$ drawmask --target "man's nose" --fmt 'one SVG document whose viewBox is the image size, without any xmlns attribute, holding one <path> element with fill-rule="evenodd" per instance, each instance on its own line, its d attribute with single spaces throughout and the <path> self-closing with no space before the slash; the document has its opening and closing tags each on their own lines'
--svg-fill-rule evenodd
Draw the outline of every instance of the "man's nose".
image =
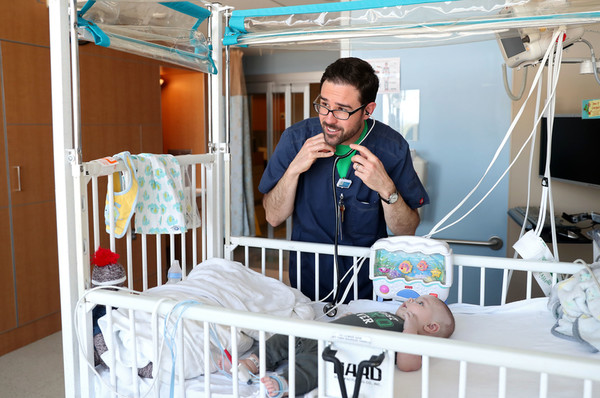
<svg viewBox="0 0 600 398">
<path fill-rule="evenodd" d="M 325 120 L 326 122 L 331 124 L 337 122 L 338 119 L 334 116 L 332 111 L 328 111 L 330 112 L 325 116 Z"/>
</svg>

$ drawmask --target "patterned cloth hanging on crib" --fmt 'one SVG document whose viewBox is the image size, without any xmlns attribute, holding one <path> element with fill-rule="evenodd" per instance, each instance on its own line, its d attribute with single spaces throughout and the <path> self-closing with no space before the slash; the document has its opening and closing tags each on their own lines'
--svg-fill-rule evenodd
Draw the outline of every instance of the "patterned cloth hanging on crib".
<svg viewBox="0 0 600 398">
<path fill-rule="evenodd" d="M 139 194 L 136 208 L 135 227 L 135 233 L 156 234 L 178 234 L 199 225 L 200 219 L 195 200 L 195 192 L 186 195 L 186 188 L 183 179 L 182 167 L 173 155 L 158 155 L 144 153 L 132 156 L 137 162 L 137 176 L 139 188 Z"/>
</svg>

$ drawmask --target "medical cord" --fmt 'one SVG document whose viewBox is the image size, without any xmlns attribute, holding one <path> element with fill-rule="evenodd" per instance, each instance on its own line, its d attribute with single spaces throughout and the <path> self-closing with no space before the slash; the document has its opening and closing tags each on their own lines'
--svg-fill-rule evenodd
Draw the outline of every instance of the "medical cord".
<svg viewBox="0 0 600 398">
<path fill-rule="evenodd" d="M 578 41 L 582 42 L 587 45 L 590 49 L 592 68 L 594 76 L 598 84 L 600 84 L 600 78 L 598 74 L 596 60 L 593 47 L 591 43 L 587 40 L 581 37 Z"/>
<path fill-rule="evenodd" d="M 526 209 L 524 220 L 528 219 L 529 210 L 531 199 L 532 172 L 533 168 L 533 161 L 535 149 L 535 144 L 537 135 L 535 134 L 540 118 L 539 119 L 540 109 L 541 93 L 542 85 L 538 83 L 537 87 L 538 87 L 536 98 L 535 115 L 535 120 L 533 128 L 531 133 L 526 142 L 531 140 L 530 150 L 529 154 L 528 175 Z M 525 234 L 526 230 L 527 223 L 523 222 L 520 232 L 519 237 L 520 238 Z M 515 259 L 518 254 L 515 250 L 514 257 Z M 519 157 L 518 153 L 515 158 Z M 510 272 L 512 273 L 512 269 Z"/>
<path fill-rule="evenodd" d="M 336 317 L 338 307 L 345 301 L 348 294 L 353 285 L 349 282 L 346 287 L 342 296 L 337 303 L 329 303 L 325 306 L 323 310 L 324 314 L 314 319 L 318 320 L 326 315 L 330 317 Z M 353 266 L 347 270 L 343 277 L 341 278 L 340 283 L 343 282 L 350 273 L 352 271 L 356 268 L 356 274 L 358 275 L 359 272 L 367 258 L 365 257 L 360 257 L 357 262 L 353 263 Z M 334 291 L 333 289 L 324 299 L 317 301 L 320 302 L 324 302 Z"/>
<path fill-rule="evenodd" d="M 517 101 L 521 99 L 524 93 L 526 86 L 528 71 L 527 66 L 523 68 L 524 72 L 524 75 L 522 79 L 522 83 L 518 94 L 514 95 L 508 85 L 507 72 L 507 67 L 504 62 L 502 65 L 502 70 L 504 86 L 506 92 L 510 99 L 514 101 Z"/>
<path fill-rule="evenodd" d="M 337 283 L 334 287 L 335 294 L 332 303 L 324 307 L 324 311 L 331 317 L 335 316 L 336 312 L 334 310 L 337 306 L 339 302 L 340 283 L 341 283 L 338 255 L 338 248 L 339 244 L 338 239 L 341 228 L 341 223 L 343 200 L 343 193 L 340 194 L 340 202 L 338 202 L 336 187 L 335 176 L 336 166 L 338 161 L 351 155 L 355 151 L 350 148 L 345 154 L 338 156 L 334 159 L 332 170 L 332 190 L 336 217 L 335 226 L 333 263 L 335 274 L 337 278 Z M 376 123 L 376 122 L 373 118 L 373 123 L 363 138 L 359 141 L 357 145 L 361 145 L 371 133 Z"/>
<path fill-rule="evenodd" d="M 536 128 L 539 123 L 541 119 L 541 116 L 537 116 L 536 122 L 532 131 L 519 150 L 509 165 L 506 169 L 492 186 L 480 200 L 467 212 L 460 218 L 451 224 L 440 230 L 442 230 L 450 227 L 462 220 L 466 217 L 478 207 L 493 191 L 496 187 L 510 170 L 519 158 L 521 154 L 530 140 L 534 139 L 536 135 Z M 553 89 L 550 95 L 554 95 L 556 91 L 557 80 L 551 85 Z M 537 224 L 537 228 L 540 228 L 540 225 L 543 225 L 545 221 L 545 217 Z M 546 101 L 546 105 L 543 109 L 544 112 L 550 103 Z M 540 233 L 541 235 L 541 230 L 539 230 L 538 237 Z M 541 84 L 537 86 L 541 88 Z M 539 97 L 539 91 L 538 93 L 538 99 Z M 533 143 L 531 147 L 533 149 Z M 544 114 L 542 111 L 542 115 Z"/>
<path fill-rule="evenodd" d="M 531 199 L 532 173 L 533 167 L 533 161 L 535 150 L 535 144 L 537 135 L 536 131 L 538 124 L 541 119 L 539 116 L 540 112 L 541 93 L 542 85 L 537 83 L 537 90 L 535 108 L 534 124 L 533 125 L 532 131 L 520 150 L 514 158 L 518 159 L 522 150 L 524 149 L 526 144 L 531 140 L 529 155 L 528 171 L 527 190 L 526 202 L 524 220 L 528 219 L 529 210 Z M 520 240 L 526 231 L 527 222 L 523 221 L 519 234 L 519 238 Z M 509 285 L 512 278 L 513 270 L 511 269 L 507 271 L 507 285 Z M 513 254 L 513 258 L 517 258 L 519 254 L 515 249 Z"/>
<path fill-rule="evenodd" d="M 533 161 L 535 142 L 537 127 L 541 119 L 539 108 L 542 86 L 536 79 L 533 85 L 537 84 L 538 88 L 535 112 L 535 121 L 533 129 L 529 137 L 525 143 L 533 137 L 530 149 L 528 172 L 527 197 L 526 208 L 524 220 L 528 220 L 531 195 Z M 534 232 L 538 238 L 541 234 L 542 228 L 545 222 L 546 211 L 545 205 L 548 195 L 552 200 L 550 174 L 549 166 L 550 162 L 547 158 L 545 173 L 542 182 L 542 195 L 540 209 L 536 228 Z M 553 69 L 548 73 L 547 94 L 547 99 L 542 114 L 543 116 L 550 103 L 548 122 L 553 123 L 554 108 L 556 87 L 558 82 L 559 70 Z M 553 63 L 560 68 L 562 56 L 562 48 L 558 47 L 556 53 L 557 62 Z M 525 234 L 527 223 L 523 221 L 519 235 L 519 240 Z M 558 260 L 558 247 L 554 243 L 554 255 L 557 262 Z M 552 216 L 551 223 L 554 242 L 555 234 L 554 220 Z M 551 138 L 548 138 L 546 152 L 550 154 L 550 150 Z M 549 133 L 548 137 L 551 137 L 552 124 L 548 126 Z M 510 281 L 513 272 L 511 269 L 508 274 L 508 280 Z M 548 61 L 550 66 L 552 62 L 552 57 L 548 57 Z M 515 251 L 513 257 L 517 258 L 519 253 Z M 559 279 L 564 279 L 565 275 L 559 275 Z M 562 41 L 556 41 L 557 45 L 562 44 Z M 521 150 L 515 157 L 519 158 Z M 553 203 L 551 207 L 553 210 Z"/>
<path fill-rule="evenodd" d="M 176 359 L 177 355 L 176 338 L 175 334 L 177 331 L 179 324 L 184 312 L 192 305 L 202 304 L 200 302 L 193 300 L 185 300 L 177 303 L 168 313 L 165 317 L 163 327 L 164 327 L 163 334 L 165 340 L 171 354 L 172 363 L 171 364 L 170 391 L 170 397 L 174 397 Z M 168 327 L 170 318 L 172 314 L 181 307 L 182 305 L 183 308 L 173 323 L 173 327 L 170 331 Z M 160 361 L 157 365 L 160 370 Z"/>
<path fill-rule="evenodd" d="M 527 97 L 511 124 L 495 154 L 483 175 L 472 190 L 445 216 L 431 229 L 429 233 L 424 236 L 428 238 L 437 233 L 451 227 L 463 219 L 474 210 L 474 208 L 462 217 L 450 224 L 442 228 L 441 227 L 473 194 L 479 187 L 498 158 L 500 153 L 506 144 L 522 114 L 543 72 L 543 68 L 539 68 L 538 72 L 537 72 Z M 547 50 L 540 65 L 544 65 L 548 59 L 554 47 L 551 45 Z M 554 33 L 552 42 L 555 42 L 559 35 L 564 30 L 558 30 Z M 548 100 L 544 109 L 548 106 Z"/>
<path fill-rule="evenodd" d="M 145 398 L 154 388 L 160 377 L 159 373 L 161 369 L 160 364 L 162 360 L 163 349 L 166 344 L 169 349 L 172 357 L 170 388 L 170 397 L 174 397 L 175 363 L 177 355 L 176 354 L 175 334 L 183 314 L 190 306 L 203 303 L 193 300 L 180 301 L 165 315 L 163 333 L 158 352 L 157 364 L 155 374 L 146 392 L 141 398 Z M 96 290 L 119 290 L 139 295 L 140 292 L 123 287 L 113 286 L 99 286 L 86 291 L 78 301 L 75 308 L 74 317 L 75 324 L 78 324 L 78 309 L 82 307 L 82 302 L 89 293 Z M 131 398 L 127 395 L 121 394 L 112 386 L 107 383 L 89 361 L 86 361 L 88 366 L 106 388 L 116 395 L 123 398 Z M 214 331 L 214 325 L 209 323 L 209 329 L 212 339 L 221 352 L 225 352 L 217 335 Z M 162 298 L 156 304 L 152 313 L 152 319 L 156 318 L 160 305 L 169 298 Z M 182 306 L 184 307 L 173 322 L 173 328 L 169 331 L 169 321 L 175 312 Z M 81 342 L 78 328 L 74 328 L 79 348 L 82 354 L 86 354 Z M 211 355 L 210 357 L 213 364 L 217 365 Z"/>
<path fill-rule="evenodd" d="M 100 286 L 88 290 L 80 297 L 76 304 L 74 312 L 74 321 L 77 326 L 79 324 L 78 319 L 79 319 L 78 312 L 82 305 L 82 302 L 89 293 L 98 290 L 119 290 L 139 295 L 141 293 L 134 290 L 117 286 Z M 95 368 L 95 367 L 89 360 L 85 360 L 88 367 L 108 390 L 119 397 L 126 398 L 132 398 L 127 395 L 124 395 L 120 393 L 112 386 L 108 384 Z M 79 333 L 79 328 L 75 327 L 75 334 L 80 352 L 86 356 L 86 351 L 82 345 Z M 141 397 L 143 398 L 147 397 L 149 393 L 153 390 L 155 385 L 159 377 L 155 377 L 149 387 L 147 392 Z M 165 297 L 157 302 L 153 311 L 153 317 L 157 314 L 158 308 L 163 301 L 167 300 Z M 160 364 L 162 353 L 162 348 L 165 343 L 163 338 L 159 352 L 158 360 Z M 101 305 L 100 303 L 95 305 Z"/>
</svg>

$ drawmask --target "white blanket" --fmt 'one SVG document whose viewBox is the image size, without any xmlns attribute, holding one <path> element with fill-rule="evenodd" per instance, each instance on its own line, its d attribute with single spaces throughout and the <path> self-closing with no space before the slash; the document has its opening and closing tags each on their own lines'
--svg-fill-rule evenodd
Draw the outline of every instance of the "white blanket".
<svg viewBox="0 0 600 398">
<path fill-rule="evenodd" d="M 556 284 L 551 292 L 549 306 L 557 320 L 556 324 L 552 327 L 552 332 L 557 336 L 577 341 L 587 346 L 594 352 L 600 351 L 600 283 L 600 262 L 591 265 L 589 270 L 583 269 L 567 279 Z"/>
<path fill-rule="evenodd" d="M 148 290 L 145 295 L 168 298 L 181 302 L 191 301 L 233 309 L 303 319 L 314 319 L 314 314 L 308 299 L 297 290 L 289 287 L 275 279 L 264 276 L 243 266 L 239 263 L 221 259 L 210 259 L 196 266 L 186 280 L 173 284 L 164 285 Z M 112 311 L 114 338 L 107 337 L 108 323 L 106 315 L 99 319 L 99 325 L 104 335 L 108 350 L 101 356 L 105 363 L 112 364 L 111 356 L 115 353 L 115 361 L 117 374 L 129 377 L 132 367 L 141 368 L 153 361 L 154 349 L 151 327 L 151 314 L 139 311 L 135 313 L 135 321 L 137 337 L 135 355 L 133 349 L 133 336 L 130 330 L 128 310 L 116 309 Z M 178 322 L 178 326 L 184 325 L 184 375 L 187 380 L 202 375 L 204 369 L 203 336 L 203 323 L 187 320 Z M 237 336 L 239 352 L 247 351 L 252 345 L 254 331 L 240 329 Z M 231 334 L 229 328 L 217 325 L 214 330 L 221 345 L 231 352 Z M 160 370 L 161 374 L 171 375 L 172 358 L 169 351 L 165 346 L 162 353 Z M 220 357 L 220 352 L 214 335 L 211 339 L 211 355 L 215 358 Z M 172 312 L 170 319 L 176 323 L 181 311 L 185 311 L 185 303 Z M 159 336 L 164 334 L 164 317 L 159 319 Z M 153 376 L 156 378 L 157 366 L 153 365 Z M 171 333 L 174 325 L 172 321 L 167 328 Z M 211 372 L 218 370 L 213 363 Z"/>
</svg>

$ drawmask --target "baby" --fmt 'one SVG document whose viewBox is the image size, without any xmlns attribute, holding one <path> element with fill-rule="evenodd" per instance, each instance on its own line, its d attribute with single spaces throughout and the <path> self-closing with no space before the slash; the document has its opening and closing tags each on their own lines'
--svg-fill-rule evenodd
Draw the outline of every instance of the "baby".
<svg viewBox="0 0 600 398">
<path fill-rule="evenodd" d="M 332 322 L 336 323 L 402 332 L 406 333 L 449 338 L 454 331 L 455 323 L 453 315 L 446 304 L 434 296 L 426 295 L 405 301 L 397 310 L 395 314 L 384 312 L 374 312 L 349 314 Z M 317 340 L 298 338 L 296 342 L 296 395 L 304 394 L 316 388 L 318 380 L 317 372 L 318 356 Z M 269 372 L 278 368 L 288 358 L 288 337 L 284 335 L 275 335 L 266 341 L 266 367 Z M 288 368 L 285 364 L 281 375 L 273 375 L 265 376 L 261 380 L 270 396 L 275 397 L 286 396 L 287 388 Z M 242 379 L 249 379 L 249 374 L 258 374 L 259 368 L 258 348 L 249 357 L 240 360 L 238 371 Z M 396 366 L 403 371 L 414 371 L 421 368 L 421 356 L 397 352 L 396 357 Z"/>
</svg>

